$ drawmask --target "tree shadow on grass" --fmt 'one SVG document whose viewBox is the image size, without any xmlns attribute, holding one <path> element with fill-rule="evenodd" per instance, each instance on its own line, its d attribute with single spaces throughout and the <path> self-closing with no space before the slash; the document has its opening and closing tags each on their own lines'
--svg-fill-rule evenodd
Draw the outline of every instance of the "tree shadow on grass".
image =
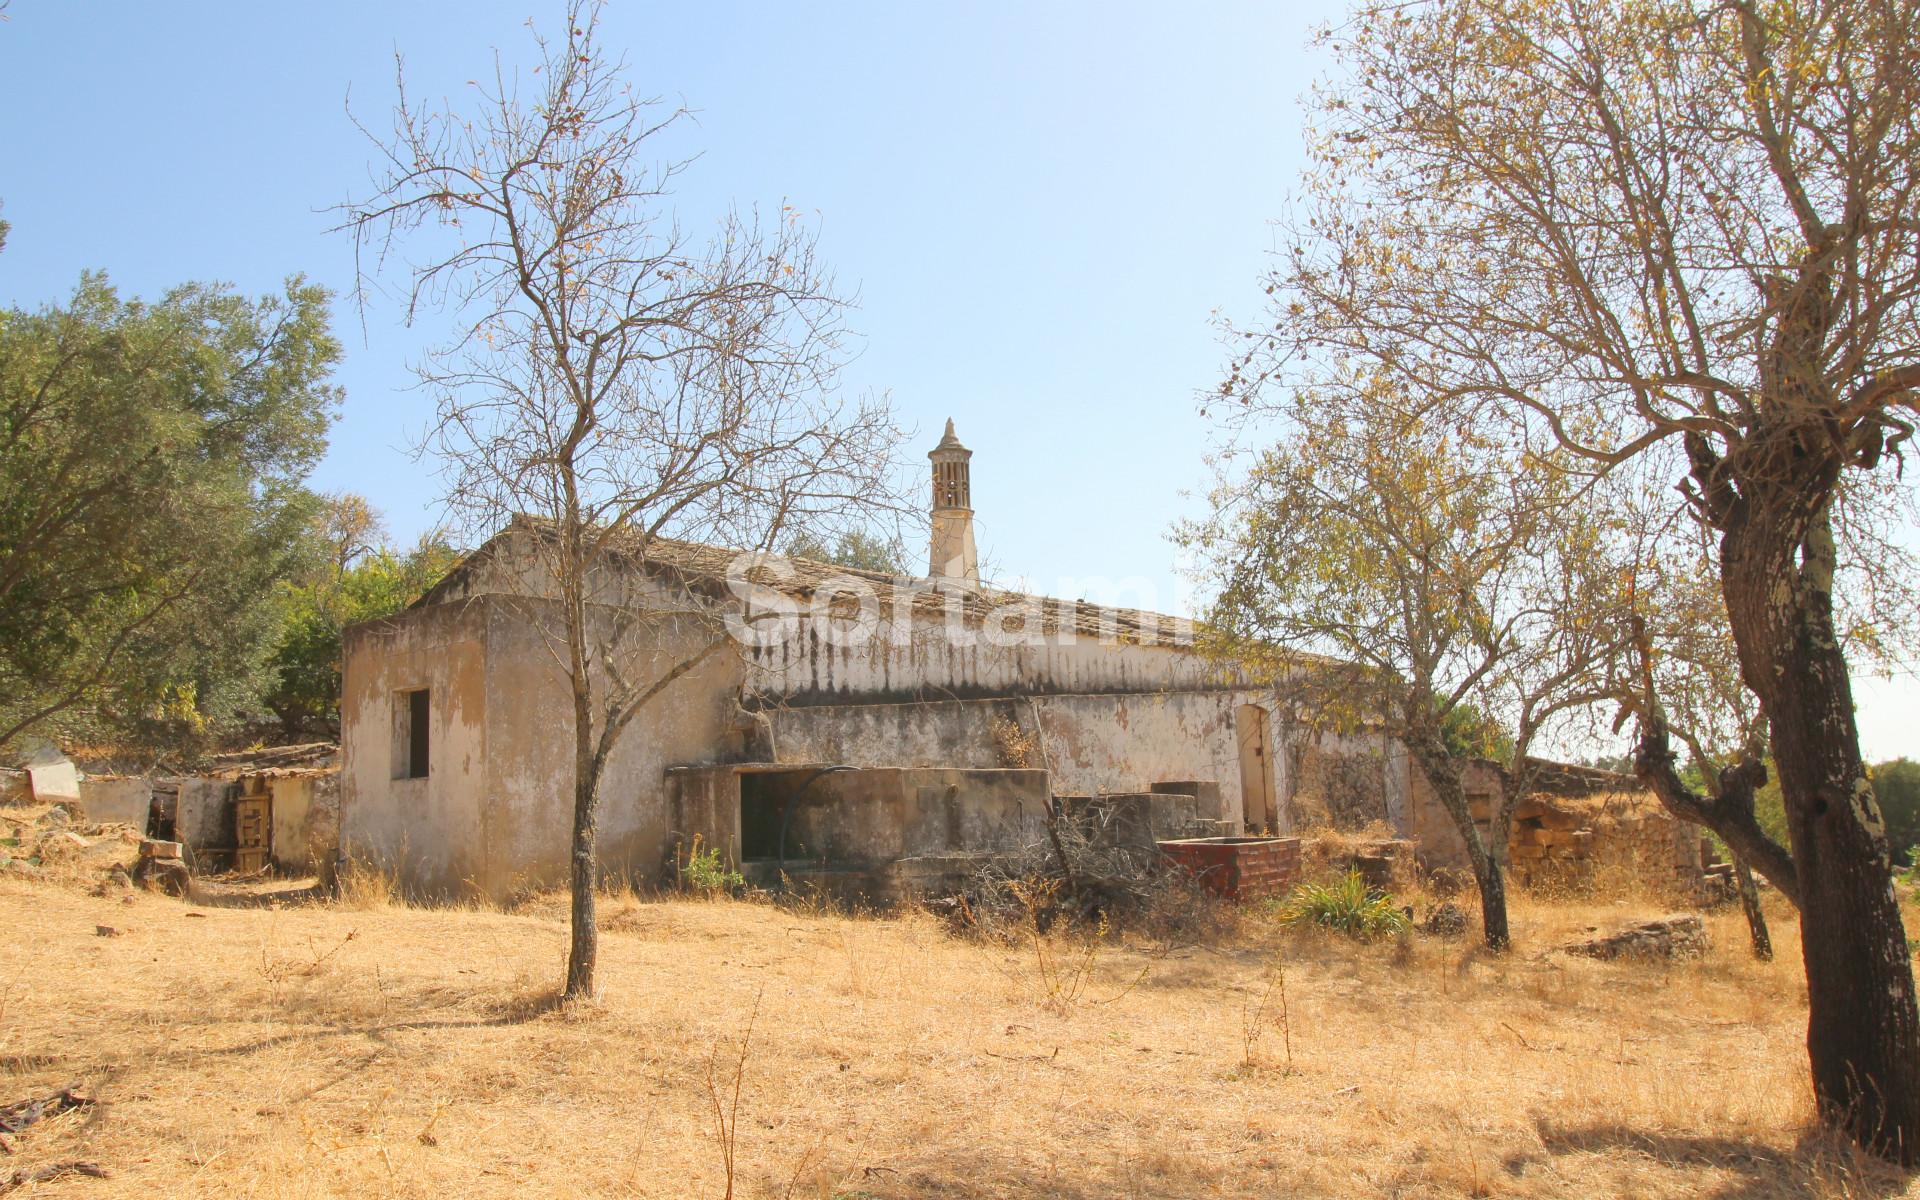
<svg viewBox="0 0 1920 1200">
<path fill-rule="evenodd" d="M 1537 1128 L 1547 1154 L 1555 1156 L 1620 1151 L 1636 1152 L 1671 1168 L 1710 1167 L 1737 1174 L 1737 1178 L 1713 1190 L 1698 1193 L 1713 1200 L 1776 1200 L 1825 1197 L 1837 1194 L 1883 1198 L 1902 1195 L 1917 1174 L 1867 1155 L 1831 1131 L 1815 1129 L 1805 1132 L 1790 1152 L 1752 1139 L 1650 1132 L 1618 1124 L 1558 1125 L 1541 1121 Z M 1515 1155 L 1504 1164 L 1511 1174 L 1519 1175 L 1536 1155 Z"/>
</svg>

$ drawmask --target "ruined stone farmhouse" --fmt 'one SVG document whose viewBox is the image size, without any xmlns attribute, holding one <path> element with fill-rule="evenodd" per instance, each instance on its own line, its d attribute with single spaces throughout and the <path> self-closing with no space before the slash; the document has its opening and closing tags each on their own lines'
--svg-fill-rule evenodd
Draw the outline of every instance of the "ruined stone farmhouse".
<svg viewBox="0 0 1920 1200">
<path fill-rule="evenodd" d="M 598 836 L 603 870 L 641 883 L 666 881 L 694 849 L 715 850 L 757 881 L 799 880 L 874 898 L 955 886 L 983 856 L 1040 845 L 1050 805 L 1113 816 L 1143 840 L 1295 832 L 1297 826 L 1384 829 L 1430 866 L 1464 862 L 1464 846 L 1399 745 L 1377 734 L 1310 734 L 1248 676 L 1196 650 L 1190 620 L 1006 591 L 980 582 L 974 541 L 970 459 L 950 425 L 931 458 L 929 575 L 910 578 L 662 538 L 634 539 L 591 586 L 595 630 L 629 678 L 648 679 L 694 664 L 635 716 L 616 742 L 603 777 Z M 346 631 L 342 707 L 340 855 L 380 866 L 416 893 L 497 895 L 565 879 L 573 800 L 572 712 L 541 522 L 515 519 L 406 612 Z M 1511 857 L 1521 877 L 1578 875 L 1623 856 L 1656 882 L 1699 874 L 1697 840 L 1624 776 L 1555 772 L 1515 825 Z M 1500 785 L 1490 764 L 1478 764 L 1468 782 L 1482 817 Z"/>
<path fill-rule="evenodd" d="M 930 575 L 912 580 L 803 560 L 751 560 L 722 548 L 656 538 L 636 549 L 618 578 L 599 581 L 596 620 L 640 630 L 627 666 L 638 678 L 696 656 L 717 627 L 732 622 L 736 644 L 706 658 L 645 707 L 623 733 L 606 767 L 599 831 L 604 869 L 643 881 L 661 879 L 692 846 L 714 847 L 752 873 L 850 874 L 872 891 L 907 890 L 950 873 L 964 856 L 1028 844 L 1040 837 L 1050 798 L 1136 795 L 1164 833 L 1223 834 L 1287 827 L 1289 730 L 1264 691 L 1194 649 L 1190 622 L 1169 616 L 1001 591 L 980 583 L 974 546 L 970 457 L 950 427 L 932 452 Z M 574 771 L 570 697 L 555 649 L 550 591 L 538 566 L 543 525 L 518 519 L 475 552 L 409 611 L 347 631 L 342 706 L 342 853 L 385 866 L 418 891 L 490 893 L 565 878 Z M 1346 743 L 1391 814 L 1408 789 L 1405 757 L 1364 736 Z"/>
</svg>

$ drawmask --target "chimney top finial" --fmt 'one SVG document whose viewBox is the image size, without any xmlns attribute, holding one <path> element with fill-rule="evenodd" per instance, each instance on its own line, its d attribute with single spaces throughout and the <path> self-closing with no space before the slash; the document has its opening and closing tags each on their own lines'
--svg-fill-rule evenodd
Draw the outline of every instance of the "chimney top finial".
<svg viewBox="0 0 1920 1200">
<path fill-rule="evenodd" d="M 944 434 L 932 453 L 943 451 L 965 451 L 966 449 L 956 436 L 953 418 L 947 418 Z"/>
</svg>

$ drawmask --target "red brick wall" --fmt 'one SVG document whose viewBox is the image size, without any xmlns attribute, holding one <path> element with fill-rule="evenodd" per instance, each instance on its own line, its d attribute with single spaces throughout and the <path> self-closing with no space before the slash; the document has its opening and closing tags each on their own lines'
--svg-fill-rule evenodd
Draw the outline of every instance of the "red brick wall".
<svg viewBox="0 0 1920 1200">
<path fill-rule="evenodd" d="M 1225 897 L 1242 901 L 1285 895 L 1297 880 L 1300 867 L 1300 842 L 1298 838 L 1275 838 L 1267 839 L 1201 839 L 1159 842 L 1160 849 L 1169 860 L 1193 874 L 1204 886 Z"/>
</svg>

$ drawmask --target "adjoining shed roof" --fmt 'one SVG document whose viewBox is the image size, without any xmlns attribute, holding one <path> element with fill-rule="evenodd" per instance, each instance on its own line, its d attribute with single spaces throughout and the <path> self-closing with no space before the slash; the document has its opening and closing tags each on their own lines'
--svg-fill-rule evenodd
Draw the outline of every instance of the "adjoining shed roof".
<svg viewBox="0 0 1920 1200">
<path fill-rule="evenodd" d="M 1068 630 L 1077 636 L 1151 646 L 1190 647 L 1196 625 L 1193 620 L 1144 610 L 1113 607 L 985 587 L 973 588 L 947 580 L 916 579 L 799 557 L 774 556 L 739 571 L 733 568 L 745 552 L 696 542 L 625 532 L 615 535 L 615 552 L 636 569 L 671 578 L 694 590 L 720 597 L 731 579 L 740 579 L 810 604 L 823 594 L 837 611 L 855 612 L 865 591 L 888 617 L 903 607 L 917 618 L 937 620 L 954 611 L 972 627 L 1003 618 L 1008 633 L 1019 632 L 1015 617 L 1038 621 L 1042 632 L 1053 635 Z M 520 516 L 463 559 L 411 607 L 421 608 L 447 601 L 467 583 L 477 568 L 495 556 L 506 539 L 515 535 L 552 537 L 551 523 L 541 518 Z"/>
<path fill-rule="evenodd" d="M 1536 792 L 1559 797 L 1576 798 L 1605 793 L 1624 793 L 1644 791 L 1645 787 L 1637 777 L 1604 769 L 1530 757 L 1528 761 L 1534 770 L 1534 787 Z"/>
<path fill-rule="evenodd" d="M 300 744 L 265 748 L 210 756 L 189 773 L 222 778 L 233 778 L 252 775 L 279 777 L 308 774 L 322 774 L 337 768 L 339 748 L 333 741 Z"/>
</svg>

